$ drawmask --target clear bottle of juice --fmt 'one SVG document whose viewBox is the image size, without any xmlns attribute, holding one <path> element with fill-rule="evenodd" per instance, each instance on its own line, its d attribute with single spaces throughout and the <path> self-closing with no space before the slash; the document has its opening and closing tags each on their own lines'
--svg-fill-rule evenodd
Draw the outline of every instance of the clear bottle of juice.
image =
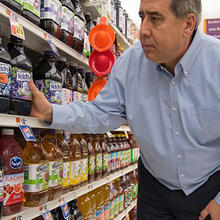
<svg viewBox="0 0 220 220">
<path fill-rule="evenodd" d="M 63 194 L 64 194 L 70 191 L 70 149 L 69 145 L 65 139 L 64 134 L 63 136 L 63 131 L 59 130 L 56 130 L 56 134 L 57 142 L 58 146 L 62 152 L 63 156 L 63 177 L 62 181 L 63 189 Z"/>
<path fill-rule="evenodd" d="M 94 140 L 95 154 L 95 179 L 97 180 L 101 178 L 102 176 L 102 149 L 100 145 L 100 142 L 99 135 L 95 135 L 97 136 L 94 136 Z"/>
<path fill-rule="evenodd" d="M 58 147 L 56 138 L 55 133 L 53 130 L 48 130 L 46 135 L 43 137 L 42 142 L 42 149 L 44 154 L 47 158 L 49 161 L 49 197 L 48 199 L 49 201 L 60 197 L 62 194 L 62 190 L 63 166 L 63 157 L 62 153 Z"/>
<path fill-rule="evenodd" d="M 79 141 L 77 140 L 77 136 L 73 134 L 71 134 L 70 141 L 70 154 L 73 159 L 71 162 L 71 171 L 70 186 L 71 190 L 74 190 L 79 188 L 81 184 L 80 166 L 81 162 L 81 147 Z"/>
<path fill-rule="evenodd" d="M 41 3 L 40 25 L 41 28 L 48 32 L 52 35 L 58 38 L 60 38 L 61 34 L 61 24 L 62 8 L 62 4 L 60 0 L 42 0 Z"/>
<path fill-rule="evenodd" d="M 114 209 L 114 200 L 113 185 L 111 181 L 110 183 L 110 190 L 109 205 L 110 216 L 109 219 L 112 220 L 113 220 L 115 216 Z"/>
<path fill-rule="evenodd" d="M 18 213 L 21 209 L 23 202 L 23 196 L 24 192 L 23 189 L 24 181 L 24 177 L 23 156 L 21 147 L 19 145 L 14 138 L 14 130 L 12 129 L 2 129 L 2 137 L 0 140 L 0 155 L 2 159 L 3 163 L 4 175 L 4 191 L 3 216 Z"/>
<path fill-rule="evenodd" d="M 11 56 L 3 46 L 3 39 L 1 31 L 1 25 L 0 28 L 0 113 L 8 113 L 9 109 L 10 102 L 10 98 L 11 82 L 10 83 L 11 73 L 10 71 L 11 67 L 10 62 Z"/>
<path fill-rule="evenodd" d="M 113 173 L 114 171 L 114 148 L 112 144 L 112 139 L 109 137 L 108 136 L 107 143 L 107 144 L 109 148 L 110 152 L 109 151 L 110 155 L 109 159 L 110 161 L 110 173 Z"/>
<path fill-rule="evenodd" d="M 88 148 L 87 143 L 83 135 L 78 135 L 77 138 L 78 136 L 78 141 L 80 141 L 81 150 L 82 160 L 81 158 L 80 171 L 81 181 L 81 185 L 86 185 L 88 182 Z"/>
<path fill-rule="evenodd" d="M 91 220 L 96 220 L 96 198 L 95 191 L 92 191 L 88 194 L 91 202 Z"/>
<path fill-rule="evenodd" d="M 77 200 L 73 200 L 68 203 L 70 215 L 70 219 L 68 220 L 82 220 L 83 218 L 82 214 L 79 209 L 78 207 L 78 203 Z"/>
<path fill-rule="evenodd" d="M 81 212 L 83 216 L 83 220 L 91 220 L 91 200 L 89 198 L 88 194 L 84 194 L 86 195 L 83 195 L 77 199 L 78 203 L 78 207 Z"/>
<path fill-rule="evenodd" d="M 103 134 L 101 137 L 100 135 L 100 141 L 102 149 L 102 177 L 106 177 L 108 174 L 108 157 L 109 149 L 105 138 Z"/>
<path fill-rule="evenodd" d="M 113 134 L 113 142 L 115 154 L 114 152 L 115 163 L 115 167 L 114 170 L 118 171 L 120 167 L 120 163 L 119 152 L 119 147 L 117 141 L 117 134 Z"/>
<path fill-rule="evenodd" d="M 95 190 L 96 200 L 96 220 L 104 220 L 104 200 L 103 189 L 104 188 L 100 187 Z"/>
<path fill-rule="evenodd" d="M 30 113 L 32 95 L 28 84 L 29 80 L 32 79 L 32 65 L 30 61 L 27 57 L 24 52 L 24 47 L 23 40 L 12 35 L 11 35 L 9 44 L 8 45 L 8 51 L 11 56 L 11 66 L 12 64 L 11 73 L 11 91 L 10 98 L 11 96 L 10 105 L 10 114 L 25 115 L 29 115 Z"/>
<path fill-rule="evenodd" d="M 6 5 L 6 6 L 10 8 L 16 12 L 20 14 L 22 14 L 23 10 L 23 0 L 1 0 L 0 2 L 1 2 Z"/>
<path fill-rule="evenodd" d="M 109 220 L 110 216 L 110 211 L 109 207 L 110 203 L 109 201 L 110 197 L 110 189 L 109 184 L 107 184 L 103 186 L 103 190 L 104 202 L 104 220 Z"/>
<path fill-rule="evenodd" d="M 32 207 L 36 207 L 45 203 L 48 201 L 49 191 L 48 193 L 49 185 L 49 163 L 48 159 L 44 156 L 42 149 L 42 142 L 39 134 L 40 132 L 39 130 L 35 130 L 35 135 L 36 141 L 34 142 L 27 142 L 26 146 L 23 151 L 24 173 L 24 206 Z"/>
<path fill-rule="evenodd" d="M 121 185 L 121 181 L 120 178 L 117 178 L 116 181 L 116 185 L 119 195 L 119 213 L 121 213 L 124 209 L 124 191 Z"/>
<path fill-rule="evenodd" d="M 118 216 L 119 212 L 119 194 L 117 186 L 115 180 L 113 182 L 113 187 L 114 201 L 114 213 L 115 217 Z"/>
<path fill-rule="evenodd" d="M 70 61 L 69 64 L 69 69 L 71 73 L 72 78 L 71 82 L 72 80 L 72 89 L 73 91 L 77 91 L 78 86 L 77 81 L 78 77 L 76 76 L 78 76 L 77 71 L 77 63 L 73 61 Z"/>
<path fill-rule="evenodd" d="M 86 135 L 86 139 L 88 146 L 88 181 L 90 184 L 93 180 L 94 182 L 95 176 L 95 150 L 93 144 L 93 139 L 92 135 Z"/>
</svg>

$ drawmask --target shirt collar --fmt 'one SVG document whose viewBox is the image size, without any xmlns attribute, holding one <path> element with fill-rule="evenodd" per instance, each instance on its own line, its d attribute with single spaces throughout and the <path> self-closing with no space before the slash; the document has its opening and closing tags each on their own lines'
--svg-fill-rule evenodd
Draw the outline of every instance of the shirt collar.
<svg viewBox="0 0 220 220">
<path fill-rule="evenodd" d="M 182 66 L 182 70 L 186 78 L 187 77 L 188 77 L 190 71 L 189 71 L 191 67 L 199 53 L 199 51 L 203 43 L 202 38 L 203 40 L 203 34 L 198 30 L 197 30 L 191 43 L 189 47 L 184 55 L 176 66 L 176 67 L 179 71 Z M 161 64 L 157 64 L 156 69 L 159 71 L 163 71 L 166 69 Z"/>
</svg>

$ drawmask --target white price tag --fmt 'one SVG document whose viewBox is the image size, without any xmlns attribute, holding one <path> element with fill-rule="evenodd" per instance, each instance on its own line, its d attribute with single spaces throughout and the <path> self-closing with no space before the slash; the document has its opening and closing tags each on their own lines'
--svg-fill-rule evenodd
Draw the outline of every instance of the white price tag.
<svg viewBox="0 0 220 220">
<path fill-rule="evenodd" d="M 24 32 L 23 27 L 18 21 L 18 19 L 11 17 L 9 20 L 10 20 L 11 34 L 17 37 L 23 39 L 21 40 L 25 40 L 25 36 Z"/>
<path fill-rule="evenodd" d="M 109 138 L 113 137 L 112 133 L 110 132 L 105 133 L 107 134 Z"/>
</svg>

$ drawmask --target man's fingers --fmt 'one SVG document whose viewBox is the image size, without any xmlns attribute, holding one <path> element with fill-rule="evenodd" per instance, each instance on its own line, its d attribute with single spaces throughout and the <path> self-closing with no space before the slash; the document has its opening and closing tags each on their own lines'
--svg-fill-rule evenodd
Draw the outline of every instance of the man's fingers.
<svg viewBox="0 0 220 220">
<path fill-rule="evenodd" d="M 30 79 L 29 83 L 29 87 L 31 91 L 33 96 L 36 96 L 40 94 L 40 92 L 36 86 L 35 85 L 32 79 L 31 81 Z"/>
<path fill-rule="evenodd" d="M 205 209 L 201 211 L 199 218 L 199 220 L 205 220 L 205 219 L 209 214 L 208 210 L 205 208 Z"/>
</svg>

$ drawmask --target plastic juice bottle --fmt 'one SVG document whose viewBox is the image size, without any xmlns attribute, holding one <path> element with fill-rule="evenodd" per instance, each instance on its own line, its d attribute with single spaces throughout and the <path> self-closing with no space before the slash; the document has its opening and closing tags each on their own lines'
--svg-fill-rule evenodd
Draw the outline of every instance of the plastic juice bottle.
<svg viewBox="0 0 220 220">
<path fill-rule="evenodd" d="M 29 20 L 34 23 L 38 26 L 39 26 L 40 22 L 40 8 L 41 0 L 23 0 L 23 16 L 27 18 Z"/>
<path fill-rule="evenodd" d="M 108 155 L 107 159 L 108 163 L 107 165 L 108 167 L 108 171 L 107 175 L 110 175 L 111 171 L 111 153 L 110 148 L 108 144 L 108 140 L 107 133 L 106 135 L 105 133 L 103 138 L 105 139 L 103 139 L 106 145 L 106 150 Z"/>
<path fill-rule="evenodd" d="M 128 185 L 128 191 L 127 195 L 128 199 L 128 206 L 131 204 L 132 200 L 132 193 L 131 188 L 132 190 L 131 186 L 132 188 L 132 182 L 131 181 L 130 174 L 128 174 L 127 173 L 126 178 Z"/>
<path fill-rule="evenodd" d="M 109 184 L 107 184 L 103 186 L 103 190 L 104 202 L 104 220 L 109 220 L 110 216 L 110 211 L 109 207 L 110 203 L 109 201 L 110 197 L 110 189 Z"/>
<path fill-rule="evenodd" d="M 115 157 L 114 155 L 115 161 L 115 170 L 118 171 L 120 167 L 120 160 L 119 153 L 120 149 L 118 143 L 117 144 L 118 139 L 117 138 L 117 134 L 114 134 L 113 137 L 113 143 L 115 150 Z"/>
<path fill-rule="evenodd" d="M 94 144 L 93 140 L 92 135 L 87 135 L 86 138 L 86 140 L 88 144 L 88 181 L 90 184 L 93 180 L 94 182 L 95 176 L 95 150 L 93 144 Z"/>
<path fill-rule="evenodd" d="M 109 204 L 110 218 L 108 219 L 113 220 L 115 216 L 114 209 L 114 200 L 113 185 L 111 181 L 110 184 L 110 191 Z"/>
<path fill-rule="evenodd" d="M 109 149 L 105 138 L 103 134 L 101 137 L 100 135 L 100 141 L 102 149 L 102 177 L 106 177 L 108 174 L 108 167 L 109 163 L 108 158 Z"/>
<path fill-rule="evenodd" d="M 99 135 L 96 135 L 94 138 L 95 155 L 95 179 L 97 180 L 101 178 L 102 176 L 102 149 L 100 145 L 100 142 Z"/>
<path fill-rule="evenodd" d="M 3 46 L 3 39 L 1 31 L 1 25 L 0 27 L 0 113 L 8 113 L 9 109 L 10 102 L 10 98 L 11 80 L 11 69 L 10 62 L 11 56 Z"/>
<path fill-rule="evenodd" d="M 4 175 L 4 191 L 3 216 L 18 213 L 21 209 L 23 202 L 23 197 L 24 173 L 22 149 L 21 148 L 18 144 L 14 138 L 14 130 L 12 129 L 2 129 L 2 137 L 0 140 L 0 155 L 2 159 L 3 163 Z"/>
<path fill-rule="evenodd" d="M 11 66 L 12 64 L 11 73 L 11 91 L 10 98 L 11 96 L 10 107 L 10 113 L 14 114 L 23 115 L 29 115 L 30 111 L 32 95 L 30 90 L 29 87 L 28 82 L 32 77 L 32 65 L 28 58 L 26 56 L 24 52 L 24 49 L 23 40 L 11 35 L 10 39 L 10 43 L 8 45 L 8 51 L 10 54 L 12 59 L 11 60 Z"/>
<path fill-rule="evenodd" d="M 91 202 L 91 218 L 92 220 L 96 220 L 96 198 L 95 191 L 92 191 L 88 194 Z"/>
<path fill-rule="evenodd" d="M 79 209 L 78 207 L 78 203 L 77 200 L 73 200 L 68 203 L 70 215 L 70 219 L 68 220 L 83 220 L 83 218 L 82 214 Z"/>
<path fill-rule="evenodd" d="M 119 148 L 119 169 L 122 169 L 123 167 L 123 146 L 120 133 L 117 135 L 117 141 Z"/>
<path fill-rule="evenodd" d="M 74 190 L 80 187 L 81 181 L 80 171 L 81 157 L 81 148 L 80 144 L 77 139 L 76 136 L 77 135 L 71 134 L 70 143 L 70 154 L 72 154 L 73 160 L 72 162 L 71 160 L 71 171 L 70 186 L 71 190 Z"/>
<path fill-rule="evenodd" d="M 46 135 L 43 137 L 42 142 L 42 147 L 44 155 L 48 158 L 49 162 L 49 197 L 48 199 L 49 201 L 60 197 L 62 194 L 62 190 L 63 166 L 63 156 L 57 145 L 57 141 L 53 130 L 48 130 Z"/>
<path fill-rule="evenodd" d="M 75 12 L 74 6 L 70 0 L 62 0 L 62 11 L 61 28 L 61 40 L 65 43 L 71 47 L 73 47 L 73 42 L 74 24 L 74 10 Z"/>
<path fill-rule="evenodd" d="M 64 194 L 70 191 L 70 149 L 69 145 L 65 139 L 64 134 L 63 136 L 63 131 L 57 130 L 56 129 L 56 134 L 57 142 L 58 146 L 62 152 L 63 156 L 63 177 L 62 181 L 63 189 L 63 194 Z"/>
<path fill-rule="evenodd" d="M 77 86 L 78 88 L 77 81 L 77 74 L 78 76 L 77 71 L 77 65 L 74 61 L 70 61 L 69 64 L 69 69 L 71 73 L 72 77 L 71 81 L 72 83 L 72 89 L 73 91 L 77 91 Z"/>
<path fill-rule="evenodd" d="M 81 93 L 83 93 L 83 81 L 82 74 L 81 74 L 83 71 L 83 69 L 79 68 L 77 70 L 77 91 Z"/>
<path fill-rule="evenodd" d="M 137 185 L 136 176 L 136 172 L 134 169 L 133 172 L 130 173 L 131 183 L 131 195 L 133 202 L 137 197 L 137 192 L 136 183 Z"/>
<path fill-rule="evenodd" d="M 122 33 L 123 31 L 123 26 L 122 28 L 123 23 L 122 25 L 123 15 L 123 8 L 121 6 L 121 2 L 119 1 L 117 1 L 115 5 L 116 7 L 116 24 L 118 28 Z"/>
<path fill-rule="evenodd" d="M 121 181 L 119 177 L 117 180 L 116 178 L 116 185 L 119 195 L 119 213 L 121 213 L 124 209 L 124 191 L 121 185 Z"/>
<path fill-rule="evenodd" d="M 40 27 L 51 34 L 52 35 L 58 38 L 60 38 L 61 34 L 61 24 L 62 8 L 62 4 L 60 0 L 41 0 L 41 4 L 40 23 Z"/>
<path fill-rule="evenodd" d="M 78 135 L 78 139 L 80 142 L 81 150 L 82 160 L 81 158 L 80 168 L 81 184 L 82 185 L 86 185 L 88 182 L 88 148 L 86 140 L 85 140 L 83 135 Z"/>
<path fill-rule="evenodd" d="M 91 72 L 86 72 L 86 79 L 85 79 L 88 89 L 90 88 L 93 82 L 94 76 L 95 75 Z"/>
<path fill-rule="evenodd" d="M 79 73 L 81 74 L 82 80 L 82 84 L 83 92 L 84 94 L 88 94 L 88 88 L 85 80 L 86 78 L 86 71 L 83 69 L 79 69 Z"/>
<path fill-rule="evenodd" d="M 39 90 L 45 95 L 47 99 L 50 103 L 61 104 L 62 102 L 61 95 L 62 83 L 62 79 L 60 74 L 55 65 L 55 54 L 51 51 L 45 51 L 44 53 L 44 57 L 37 67 L 34 72 L 34 81 Z"/>
<path fill-rule="evenodd" d="M 88 194 L 84 194 L 86 195 L 83 195 L 77 199 L 78 201 L 78 207 L 81 212 L 83 216 L 83 220 L 91 220 L 91 200 L 89 198 Z"/>
<path fill-rule="evenodd" d="M 117 189 L 117 186 L 114 180 L 113 182 L 113 187 L 114 201 L 114 211 L 115 217 L 118 216 L 119 212 L 119 193 Z"/>
<path fill-rule="evenodd" d="M 110 156 L 109 161 L 110 159 L 110 173 L 113 173 L 114 171 L 114 154 L 113 150 L 112 139 L 109 137 L 108 136 L 107 143 L 107 144 L 109 148 L 110 152 Z"/>
<path fill-rule="evenodd" d="M 96 200 L 96 220 L 104 220 L 104 199 L 102 187 L 100 187 L 95 190 Z"/>
<path fill-rule="evenodd" d="M 42 144 L 41 139 L 38 133 L 40 131 L 36 132 L 35 131 L 36 142 L 27 142 L 26 146 L 23 151 L 24 173 L 24 205 L 30 207 L 36 207 L 45 203 L 48 201 L 49 191 L 48 193 L 49 185 L 49 162 L 45 156 L 44 155 L 42 149 Z"/>
<path fill-rule="evenodd" d="M 0 158 L 0 218 L 1 220 L 3 209 L 4 193 L 4 181 L 3 183 L 4 179 L 4 175 L 3 164 L 1 157 Z"/>
<path fill-rule="evenodd" d="M 20 14 L 22 14 L 23 8 L 22 9 L 23 4 L 23 0 L 1 0 L 0 2 L 1 2 L 16 12 Z"/>
<path fill-rule="evenodd" d="M 128 191 L 128 186 L 125 175 L 124 175 L 120 178 L 121 180 L 121 185 L 123 189 L 124 193 L 124 208 L 125 210 L 128 206 L 128 193 L 127 195 Z"/>
</svg>

